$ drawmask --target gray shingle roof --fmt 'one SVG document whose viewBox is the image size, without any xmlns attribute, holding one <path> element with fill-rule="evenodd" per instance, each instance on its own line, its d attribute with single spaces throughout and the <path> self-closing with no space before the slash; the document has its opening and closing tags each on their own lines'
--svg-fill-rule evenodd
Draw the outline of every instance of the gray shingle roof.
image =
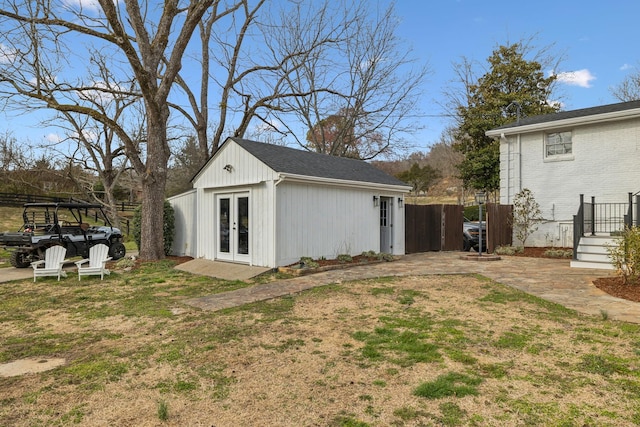
<svg viewBox="0 0 640 427">
<path fill-rule="evenodd" d="M 640 101 L 629 101 L 631 102 L 626 102 L 587 108 L 541 115 L 522 118 L 519 122 L 515 122 L 495 128 L 494 130 L 513 128 L 521 126 L 543 123 L 556 121 L 560 120 L 576 118 L 621 111 L 640 108 Z"/>
<path fill-rule="evenodd" d="M 383 172 L 365 161 L 339 157 L 305 151 L 282 146 L 258 142 L 234 137 L 230 139 L 239 145 L 276 172 L 323 178 L 373 183 L 389 185 L 397 185 L 408 186 L 407 184 Z"/>
</svg>

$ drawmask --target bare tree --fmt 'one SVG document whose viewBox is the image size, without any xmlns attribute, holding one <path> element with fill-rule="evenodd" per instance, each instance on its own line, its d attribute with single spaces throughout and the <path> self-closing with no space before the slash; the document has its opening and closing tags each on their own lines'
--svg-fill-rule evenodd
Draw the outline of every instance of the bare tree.
<svg viewBox="0 0 640 427">
<path fill-rule="evenodd" d="M 303 39 L 297 39 L 297 45 L 285 50 L 280 43 L 281 34 L 287 32 L 291 22 L 296 22 L 314 3 L 310 0 L 275 3 L 266 8 L 267 0 L 258 0 L 252 4 L 245 0 L 238 3 L 231 20 L 214 9 L 208 14 L 200 25 L 201 61 L 200 83 L 196 84 L 186 78 L 179 78 L 177 82 L 189 101 L 189 109 L 176 105 L 171 105 L 185 116 L 196 132 L 200 150 L 204 158 L 213 153 L 227 136 L 244 136 L 248 131 L 251 123 L 263 123 L 258 129 L 268 129 L 273 135 L 279 130 L 270 123 L 270 116 L 273 111 L 282 109 L 281 100 L 309 94 L 292 91 L 284 84 L 291 74 L 296 72 L 312 52 L 317 52 L 333 40 L 332 31 L 342 23 L 336 19 L 329 21 L 319 14 L 298 23 L 314 35 Z M 215 103 L 217 112 L 214 123 L 208 119 L 210 93 L 216 93 Z M 211 128 L 214 135 L 209 140 L 208 133 Z M 199 88 L 198 94 L 193 88 Z M 213 31 L 216 24 L 218 31 Z"/>
<path fill-rule="evenodd" d="M 625 77 L 623 81 L 617 85 L 609 89 L 615 98 L 622 102 L 633 101 L 640 100 L 640 68 L 636 67 L 634 72 Z"/>
<path fill-rule="evenodd" d="M 32 159 L 32 154 L 27 144 L 20 144 L 11 133 L 7 132 L 0 136 L 0 177 L 1 183 L 0 187 L 3 192 L 21 193 L 32 186 L 32 181 L 26 178 L 33 175 L 28 173 L 33 167 L 34 162 Z"/>
<path fill-rule="evenodd" d="M 453 140 L 452 129 L 449 128 L 443 131 L 439 142 L 431 146 L 427 160 L 427 164 L 441 172 L 443 177 L 450 178 L 456 178 L 458 174 L 458 167 L 464 156 L 454 148 L 455 141 Z"/>
<path fill-rule="evenodd" d="M 108 127 L 124 146 L 124 151 L 141 180 L 142 198 L 141 242 L 140 255 L 143 259 L 160 259 L 164 257 L 163 236 L 163 204 L 170 150 L 167 135 L 170 115 L 169 98 L 179 73 L 185 53 L 193 34 L 206 12 L 213 7 L 224 7 L 225 2 L 214 0 L 190 1 L 168 0 L 158 7 L 146 1 L 126 0 L 119 2 L 100 0 L 89 5 L 79 2 L 51 2 L 44 0 L 14 0 L 4 2 L 0 12 L 0 40 L 2 63 L 0 70 L 0 98 L 15 105 L 20 101 L 24 109 L 47 108 L 60 112 L 84 115 Z M 119 88 L 117 95 L 136 97 L 143 103 L 146 129 L 145 145 L 141 145 L 129 135 L 123 124 L 83 101 L 79 94 L 87 90 L 101 90 L 114 96 L 113 91 L 97 87 L 94 81 L 83 81 L 83 74 L 73 75 L 68 58 L 86 58 L 99 49 L 110 59 L 109 68 L 119 72 L 123 81 L 136 81 L 136 90 L 134 94 Z M 84 63 L 90 69 L 91 63 Z"/>
<path fill-rule="evenodd" d="M 428 72 L 428 67 L 417 65 L 395 34 L 399 22 L 394 14 L 392 6 L 377 16 L 367 13 L 369 2 L 351 3 L 333 6 L 342 19 L 340 27 L 332 28 L 332 44 L 325 44 L 322 49 L 311 52 L 305 57 L 297 57 L 296 72 L 288 75 L 286 82 L 290 92 L 299 93 L 296 97 L 283 99 L 279 108 L 271 113 L 283 123 L 288 123 L 287 116 L 294 113 L 298 122 L 303 123 L 308 132 L 306 140 L 296 137 L 297 142 L 305 148 L 337 155 L 348 155 L 370 160 L 381 154 L 389 155 L 403 148 L 403 136 L 417 129 L 417 124 L 408 122 L 422 93 L 422 84 Z M 286 31 L 279 34 L 279 44 L 289 51 L 308 36 L 308 29 L 315 26 L 291 19 Z M 313 16 L 331 16 L 330 4 L 324 4 Z M 300 134 L 288 126 L 287 130 L 293 137 Z M 334 139 L 331 143 L 325 139 L 329 134 Z"/>
<path fill-rule="evenodd" d="M 241 2 L 232 19 L 212 10 L 200 25 L 201 59 L 200 85 L 186 78 L 177 81 L 189 100 L 189 109 L 174 105 L 195 128 L 203 158 L 213 153 L 226 136 L 240 136 L 268 131 L 270 140 L 282 143 L 286 135 L 307 149 L 317 150 L 318 145 L 306 144 L 307 132 L 322 125 L 322 121 L 339 114 L 344 124 L 343 134 L 354 132 L 360 157 L 368 158 L 387 151 L 399 141 L 398 135 L 410 129 L 406 119 L 419 94 L 419 87 L 426 72 L 425 68 L 400 74 L 400 70 L 415 65 L 394 35 L 397 24 L 391 7 L 375 18 L 369 1 L 303 0 L 270 4 L 263 0 Z M 216 117 L 207 122 L 210 94 L 215 94 Z M 337 145 L 329 154 L 346 155 L 355 151 L 349 148 L 339 149 Z M 212 138 L 208 137 L 208 129 L 213 129 Z"/>
<path fill-rule="evenodd" d="M 67 136 L 55 144 L 60 147 L 57 151 L 67 165 L 67 176 L 76 182 L 77 186 L 83 189 L 85 194 L 96 202 L 104 204 L 114 224 L 119 227 L 120 223 L 117 212 L 117 200 L 115 194 L 121 175 L 130 168 L 128 159 L 125 155 L 125 147 L 109 124 L 95 120 L 92 116 L 69 111 L 61 111 L 52 119 L 45 122 L 61 128 Z M 108 60 L 99 52 L 94 52 L 89 59 L 96 67 L 89 71 L 100 73 L 93 77 L 96 89 L 79 91 L 78 96 L 86 106 L 122 125 L 135 144 L 141 144 L 145 135 L 143 114 L 138 97 L 129 95 L 136 92 L 136 86 L 134 81 L 125 82 L 128 86 L 123 94 L 124 83 L 117 79 L 108 65 Z M 95 192 L 97 178 L 101 182 L 101 191 Z"/>
</svg>

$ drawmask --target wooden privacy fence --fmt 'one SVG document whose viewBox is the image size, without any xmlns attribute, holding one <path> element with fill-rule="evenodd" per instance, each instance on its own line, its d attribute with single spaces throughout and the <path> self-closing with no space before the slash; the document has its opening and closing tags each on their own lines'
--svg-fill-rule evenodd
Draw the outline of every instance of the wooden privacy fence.
<svg viewBox="0 0 640 427">
<path fill-rule="evenodd" d="M 449 251 L 462 250 L 463 238 L 462 232 L 463 214 L 463 207 L 459 205 L 405 205 L 405 253 L 414 253 L 432 251 Z"/>
<path fill-rule="evenodd" d="M 463 205 L 414 205 L 406 204 L 405 209 L 405 250 L 406 254 L 433 251 L 461 251 L 463 247 Z M 497 246 L 512 245 L 512 205 L 488 204 L 484 206 L 486 210 L 486 235 L 488 252 L 493 252 Z"/>
<path fill-rule="evenodd" d="M 507 246 L 512 245 L 513 227 L 512 225 L 513 205 L 504 205 L 489 203 L 486 207 L 487 235 L 487 244 L 488 252 L 494 252 L 498 246 Z"/>
</svg>

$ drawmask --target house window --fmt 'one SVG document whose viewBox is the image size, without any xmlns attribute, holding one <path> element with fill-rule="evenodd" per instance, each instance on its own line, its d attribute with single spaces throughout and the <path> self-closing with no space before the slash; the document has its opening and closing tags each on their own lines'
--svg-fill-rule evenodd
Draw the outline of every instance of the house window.
<svg viewBox="0 0 640 427">
<path fill-rule="evenodd" d="M 552 133 L 546 134 L 545 141 L 545 157 L 550 157 L 566 155 L 572 155 L 572 135 L 570 131 L 568 132 L 562 132 Z"/>
</svg>

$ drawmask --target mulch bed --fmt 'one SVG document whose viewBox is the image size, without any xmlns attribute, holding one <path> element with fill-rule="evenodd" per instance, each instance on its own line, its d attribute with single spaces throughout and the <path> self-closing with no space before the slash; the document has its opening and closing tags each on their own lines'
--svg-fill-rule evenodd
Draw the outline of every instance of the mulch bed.
<svg viewBox="0 0 640 427">
<path fill-rule="evenodd" d="M 616 297 L 636 302 L 640 302 L 640 284 L 624 284 L 622 277 L 617 277 L 598 278 L 593 282 L 595 286 L 610 295 Z"/>
</svg>

